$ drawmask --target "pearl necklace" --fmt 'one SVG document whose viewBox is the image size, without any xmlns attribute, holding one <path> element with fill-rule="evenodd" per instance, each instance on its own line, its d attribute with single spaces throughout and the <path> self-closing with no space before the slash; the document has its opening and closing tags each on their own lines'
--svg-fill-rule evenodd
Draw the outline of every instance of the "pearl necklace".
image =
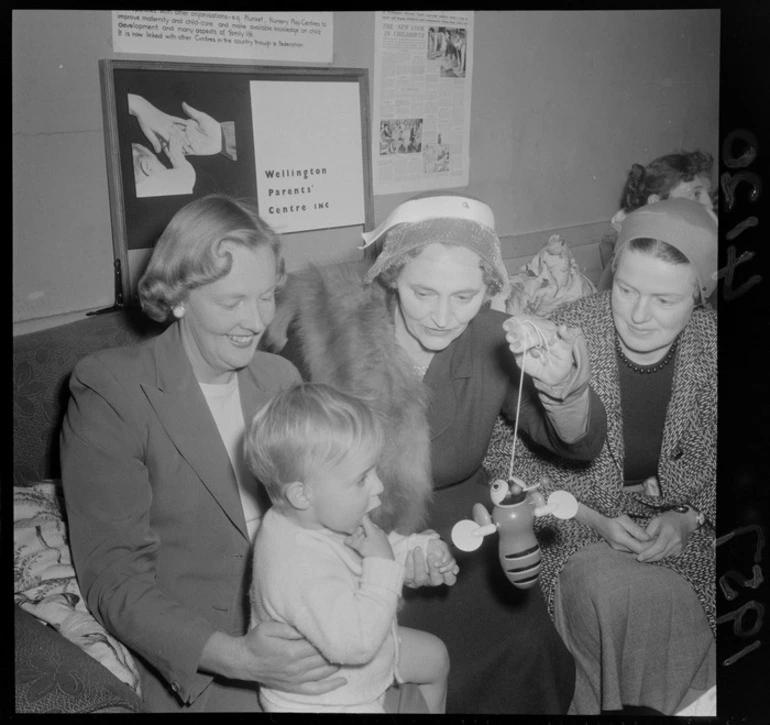
<svg viewBox="0 0 770 725">
<path fill-rule="evenodd" d="M 414 373 L 421 379 L 423 378 L 426 373 L 430 363 L 423 365 L 419 365 L 413 362 L 412 361 L 411 366 Z"/>
<path fill-rule="evenodd" d="M 637 373 L 651 374 L 659 371 L 666 367 L 674 357 L 678 344 L 678 337 L 676 338 L 663 359 L 652 365 L 640 365 L 630 360 L 624 353 L 621 347 L 619 338 L 616 334 L 615 339 L 615 344 L 618 355 L 628 368 Z"/>
</svg>

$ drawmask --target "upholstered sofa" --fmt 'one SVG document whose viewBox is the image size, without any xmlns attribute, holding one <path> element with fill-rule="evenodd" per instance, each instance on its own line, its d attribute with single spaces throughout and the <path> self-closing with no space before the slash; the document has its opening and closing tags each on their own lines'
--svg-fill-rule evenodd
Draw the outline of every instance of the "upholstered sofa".
<svg viewBox="0 0 770 725">
<path fill-rule="evenodd" d="M 58 436 L 68 397 L 68 377 L 77 360 L 96 349 L 128 344 L 157 333 L 161 329 L 133 311 L 113 311 L 56 327 L 16 336 L 13 342 L 13 439 L 15 618 L 15 710 L 19 713 L 69 713 L 142 712 L 138 675 L 129 652 L 104 632 L 85 609 L 70 562 L 59 482 Z"/>
</svg>

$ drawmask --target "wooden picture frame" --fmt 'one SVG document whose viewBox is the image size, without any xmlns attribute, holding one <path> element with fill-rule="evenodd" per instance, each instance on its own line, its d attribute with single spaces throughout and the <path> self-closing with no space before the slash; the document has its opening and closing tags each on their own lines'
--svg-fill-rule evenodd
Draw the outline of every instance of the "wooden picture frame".
<svg viewBox="0 0 770 725">
<path fill-rule="evenodd" d="M 266 152 L 275 154 L 275 139 L 257 149 L 257 115 L 263 127 L 284 135 L 286 149 L 292 149 L 294 118 L 301 127 L 295 146 L 306 143 L 308 135 L 318 135 L 317 154 L 326 154 L 329 177 L 312 186 L 302 179 L 296 161 L 289 168 L 271 172 L 274 176 L 297 177 L 271 181 L 270 193 L 289 195 L 283 199 L 283 216 L 276 225 L 260 207 L 260 215 L 282 235 L 289 237 L 297 231 L 349 227 L 366 231 L 373 228 L 373 210 L 368 69 L 266 66 L 119 60 L 104 59 L 99 64 L 115 270 L 116 308 L 129 304 L 138 279 L 132 279 L 131 261 L 141 249 L 146 258 L 174 212 L 194 199 L 209 193 L 222 193 L 258 202 L 267 182 L 257 159 Z M 327 194 L 339 193 L 340 182 L 347 187 L 333 215 L 315 209 L 330 203 L 316 201 L 325 182 Z M 297 118 L 294 108 L 301 102 L 304 93 L 316 106 L 307 105 L 307 115 Z M 261 105 L 255 95 L 261 89 L 271 95 L 271 106 Z M 323 168 L 311 158 L 304 169 L 307 175 Z M 318 100 L 331 96 L 329 109 L 318 107 Z M 341 122 L 348 131 L 344 136 L 332 132 Z M 264 113 L 275 113 L 276 123 L 265 122 Z M 282 117 L 281 98 L 286 99 L 288 116 Z M 295 228 L 285 232 L 282 221 L 288 219 Z M 338 147 L 329 149 L 328 138 L 335 137 Z M 181 123 L 195 121 L 193 131 Z M 305 195 L 302 199 L 290 199 L 291 194 Z"/>
</svg>

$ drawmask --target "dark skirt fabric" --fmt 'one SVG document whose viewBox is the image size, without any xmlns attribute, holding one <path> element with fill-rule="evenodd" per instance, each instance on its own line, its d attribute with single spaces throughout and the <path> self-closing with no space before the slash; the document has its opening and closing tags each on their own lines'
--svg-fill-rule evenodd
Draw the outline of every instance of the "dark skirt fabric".
<svg viewBox="0 0 770 725">
<path fill-rule="evenodd" d="M 447 713 L 478 714 L 557 714 L 566 713 L 573 695 L 575 676 L 574 662 L 549 618 L 539 585 L 526 590 L 518 590 L 505 578 L 498 561 L 498 536 L 494 534 L 487 536 L 479 550 L 466 553 L 451 547 L 461 570 L 453 587 L 424 587 L 417 590 L 405 589 L 405 605 L 398 615 L 399 624 L 434 633 L 445 642 L 450 656 Z M 491 511 L 488 486 L 466 483 L 436 491 L 428 527 L 434 529 L 451 545 L 450 529 L 460 519 L 471 518 L 473 505 L 480 501 Z"/>
<path fill-rule="evenodd" d="M 649 707 L 665 715 L 675 714 L 690 689 L 707 690 L 716 683 L 716 647 L 711 628 L 697 596 L 686 580 L 670 569 L 636 561 L 631 554 L 614 550 L 603 541 L 583 548 L 570 557 L 561 572 L 555 600 L 555 623 L 576 660 L 577 682 L 570 714 L 594 715 L 604 711 L 619 711 L 625 706 Z"/>
</svg>

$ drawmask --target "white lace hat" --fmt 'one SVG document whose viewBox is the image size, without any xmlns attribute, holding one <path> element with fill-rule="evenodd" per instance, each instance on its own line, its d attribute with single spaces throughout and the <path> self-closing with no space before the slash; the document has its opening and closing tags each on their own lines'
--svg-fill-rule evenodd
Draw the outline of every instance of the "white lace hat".
<svg viewBox="0 0 770 725">
<path fill-rule="evenodd" d="M 499 239 L 496 234 L 494 214 L 488 205 L 469 196 L 441 195 L 416 197 L 401 204 L 373 231 L 363 233 L 364 244 L 360 248 L 365 248 L 384 237 L 382 250 L 366 275 L 366 282 L 370 283 L 386 270 L 403 262 L 410 253 L 435 242 L 464 246 L 477 253 L 491 268 L 495 274 L 500 290 L 507 294 L 509 285 L 507 269 L 503 263 Z"/>
</svg>

